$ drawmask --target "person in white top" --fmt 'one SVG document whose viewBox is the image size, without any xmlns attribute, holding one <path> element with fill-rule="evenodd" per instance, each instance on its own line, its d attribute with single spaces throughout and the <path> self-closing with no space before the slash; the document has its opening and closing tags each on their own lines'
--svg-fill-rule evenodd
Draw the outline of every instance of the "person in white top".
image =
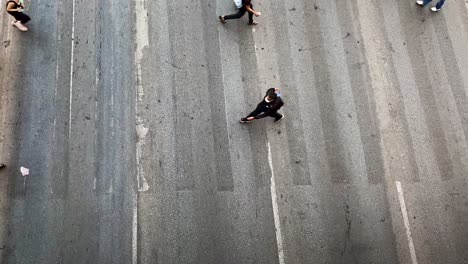
<svg viewBox="0 0 468 264">
<path fill-rule="evenodd" d="M 249 15 L 249 25 L 255 25 L 259 24 L 253 19 L 253 15 L 257 16 L 257 17 L 261 15 L 261 13 L 254 10 L 252 5 L 251 0 L 242 0 L 242 7 L 239 8 L 237 13 L 236 14 L 226 15 L 219 16 L 221 23 L 225 24 L 226 20 L 233 19 L 238 19 L 242 17 L 247 11 Z"/>
</svg>

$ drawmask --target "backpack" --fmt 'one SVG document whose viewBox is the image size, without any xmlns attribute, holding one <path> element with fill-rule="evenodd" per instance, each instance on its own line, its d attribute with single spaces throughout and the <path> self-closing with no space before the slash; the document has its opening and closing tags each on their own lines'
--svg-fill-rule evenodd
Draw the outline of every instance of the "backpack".
<svg viewBox="0 0 468 264">
<path fill-rule="evenodd" d="M 236 6 L 238 9 L 242 8 L 243 4 L 242 5 L 242 0 L 234 0 L 234 2 Z"/>
</svg>

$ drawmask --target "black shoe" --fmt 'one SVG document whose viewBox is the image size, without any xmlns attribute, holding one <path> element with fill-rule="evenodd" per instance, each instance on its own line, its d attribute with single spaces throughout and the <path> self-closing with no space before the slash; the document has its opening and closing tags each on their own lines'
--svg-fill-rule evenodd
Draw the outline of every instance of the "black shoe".
<svg viewBox="0 0 468 264">
<path fill-rule="evenodd" d="M 222 24 L 225 24 L 226 22 L 225 18 L 223 16 L 219 16 L 219 19 Z"/>
<path fill-rule="evenodd" d="M 252 121 L 247 120 L 247 118 L 241 118 L 240 121 L 240 123 L 249 123 Z"/>
<path fill-rule="evenodd" d="M 4 164 L 0 164 L 0 169 L 4 168 L 6 166 Z"/>
<path fill-rule="evenodd" d="M 274 120 L 274 122 L 278 122 L 284 118 L 284 114 L 281 114 L 281 117 Z"/>
</svg>

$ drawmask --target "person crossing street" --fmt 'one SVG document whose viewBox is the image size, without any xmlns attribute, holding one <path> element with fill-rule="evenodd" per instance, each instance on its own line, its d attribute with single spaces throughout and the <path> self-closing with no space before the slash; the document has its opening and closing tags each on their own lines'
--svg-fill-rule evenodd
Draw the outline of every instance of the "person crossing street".
<svg viewBox="0 0 468 264">
<path fill-rule="evenodd" d="M 257 105 L 256 109 L 244 118 L 241 118 L 240 121 L 242 123 L 249 123 L 257 119 L 261 119 L 269 116 L 274 118 L 274 122 L 277 122 L 284 118 L 284 114 L 277 113 L 278 111 L 284 104 L 279 91 L 279 88 L 271 88 L 267 90 L 266 94 L 261 102 Z"/>
<path fill-rule="evenodd" d="M 21 31 L 28 31 L 28 28 L 24 25 L 32 19 L 27 15 L 23 13 L 24 9 L 24 4 L 19 0 L 8 0 L 6 4 L 6 12 L 15 18 L 15 21 L 12 22 L 12 25 L 16 27 Z"/>
<path fill-rule="evenodd" d="M 261 13 L 254 10 L 252 5 L 251 0 L 242 0 L 242 7 L 239 8 L 237 13 L 235 14 L 227 15 L 223 15 L 219 16 L 221 23 L 225 24 L 226 20 L 233 19 L 238 19 L 242 17 L 247 12 L 248 12 L 249 18 L 249 25 L 255 25 L 259 24 L 253 19 L 253 15 L 257 16 L 257 17 L 261 15 Z"/>
<path fill-rule="evenodd" d="M 440 11 L 445 2 L 445 0 L 439 0 L 435 7 L 433 7 L 430 9 L 434 12 Z M 431 2 L 433 1 L 431 0 L 420 0 L 416 1 L 416 3 L 421 6 L 425 6 Z"/>
</svg>

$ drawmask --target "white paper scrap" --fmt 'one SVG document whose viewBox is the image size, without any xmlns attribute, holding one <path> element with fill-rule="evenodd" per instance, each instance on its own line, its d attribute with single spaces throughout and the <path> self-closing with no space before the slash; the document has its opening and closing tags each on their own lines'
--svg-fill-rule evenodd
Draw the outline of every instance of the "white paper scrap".
<svg viewBox="0 0 468 264">
<path fill-rule="evenodd" d="M 29 174 L 29 169 L 24 167 L 21 167 L 20 170 L 23 176 L 28 176 Z"/>
</svg>

